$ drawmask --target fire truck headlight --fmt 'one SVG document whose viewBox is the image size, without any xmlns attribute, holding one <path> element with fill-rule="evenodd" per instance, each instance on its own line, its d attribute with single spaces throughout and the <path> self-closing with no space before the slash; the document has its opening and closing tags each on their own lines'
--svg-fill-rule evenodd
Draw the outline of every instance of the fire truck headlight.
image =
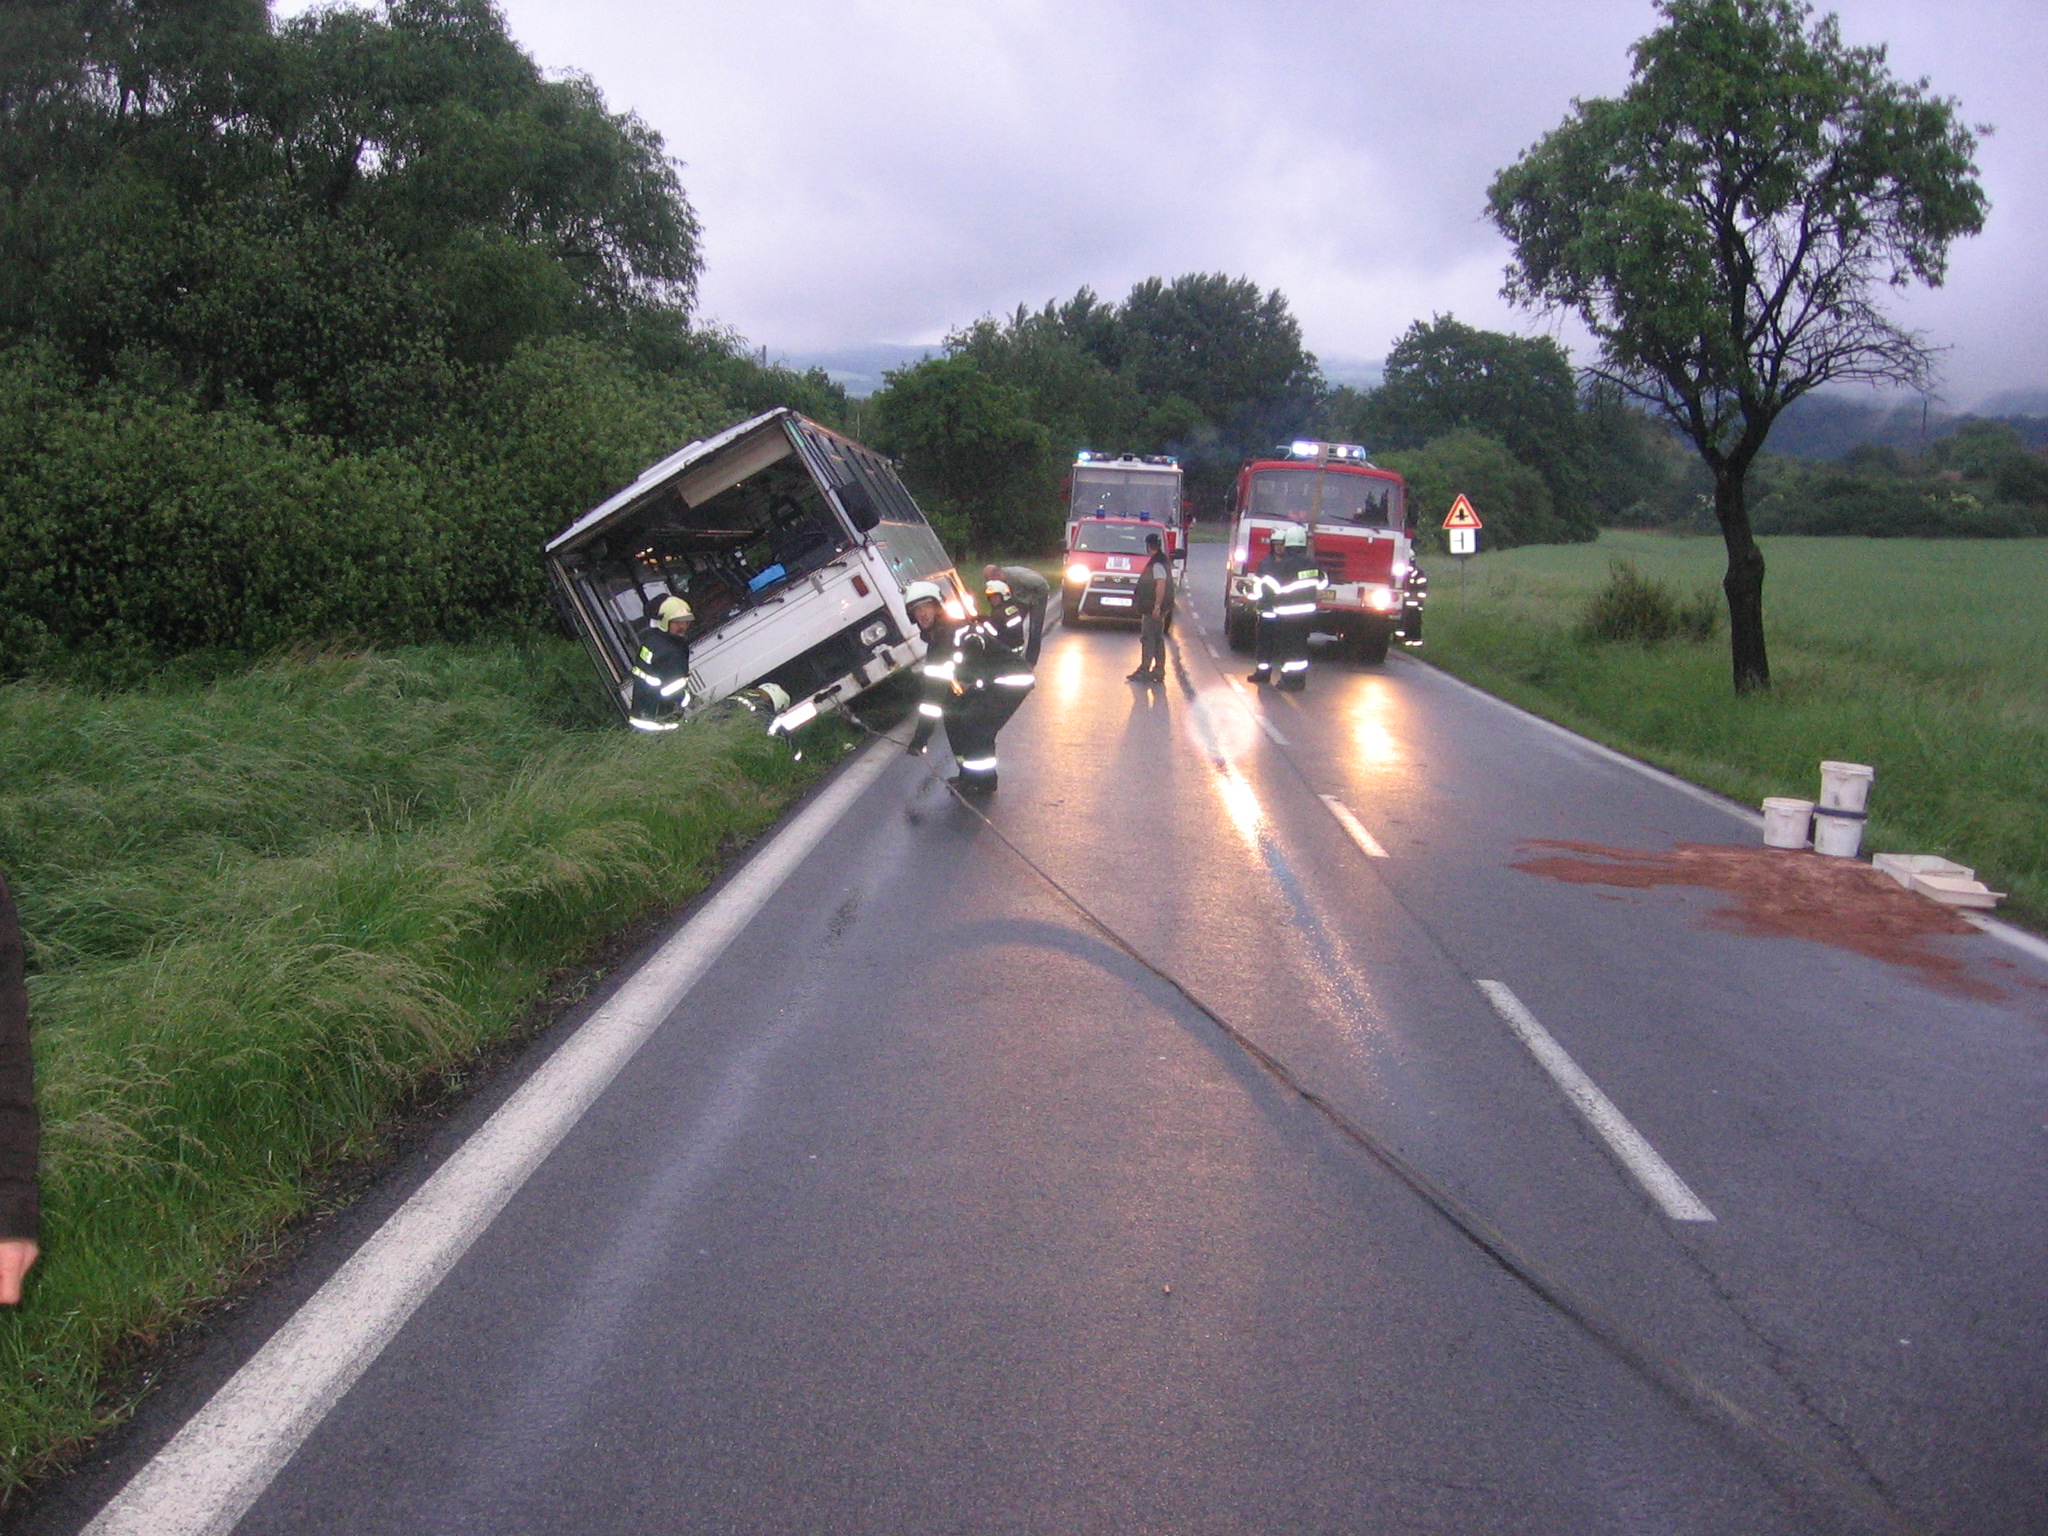
<svg viewBox="0 0 2048 1536">
<path fill-rule="evenodd" d="M 1065 577 L 1068 582 L 1078 584 L 1087 582 L 1091 574 L 1090 566 L 1077 562 L 1066 568 Z"/>
<path fill-rule="evenodd" d="M 1369 606 L 1380 612 L 1392 612 L 1398 604 L 1398 598 L 1393 589 L 1386 587 L 1374 587 L 1369 590 L 1367 599 Z"/>
</svg>

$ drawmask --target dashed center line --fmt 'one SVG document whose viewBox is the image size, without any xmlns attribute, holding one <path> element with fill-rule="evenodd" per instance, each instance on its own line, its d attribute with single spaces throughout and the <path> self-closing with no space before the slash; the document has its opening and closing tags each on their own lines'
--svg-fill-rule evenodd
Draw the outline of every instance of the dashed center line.
<svg viewBox="0 0 2048 1536">
<path fill-rule="evenodd" d="M 1261 713 L 1255 713 L 1255 719 L 1266 735 L 1277 745 L 1284 747 L 1289 746 L 1289 740 L 1274 724 Z"/>
<path fill-rule="evenodd" d="M 1714 1222 L 1714 1215 L 1503 982 L 1478 979 L 1474 983 L 1617 1157 L 1668 1218 L 1677 1221 Z"/>
<path fill-rule="evenodd" d="M 1382 859 L 1390 857 L 1388 852 L 1347 806 L 1335 797 L 1326 794 L 1319 797 L 1351 838 L 1367 856 Z"/>
</svg>

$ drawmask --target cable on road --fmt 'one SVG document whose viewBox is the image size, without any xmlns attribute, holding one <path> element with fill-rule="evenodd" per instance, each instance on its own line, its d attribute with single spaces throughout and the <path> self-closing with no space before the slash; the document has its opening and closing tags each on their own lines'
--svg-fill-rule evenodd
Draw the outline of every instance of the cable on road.
<svg viewBox="0 0 2048 1536">
<path fill-rule="evenodd" d="M 927 767 L 925 783 L 940 783 L 1007 851 L 1117 951 L 1172 990 L 1281 1087 L 1304 1102 L 1344 1138 L 1388 1172 L 1510 1276 L 1621 1362 L 1688 1410 L 1771 1451 L 1852 1506 L 1857 1514 L 1892 1536 L 1926 1536 L 1924 1531 L 1894 1508 L 1879 1489 L 1846 1474 L 1797 1447 L 1704 1377 L 1634 1334 L 1599 1305 L 1520 1248 L 1510 1237 L 1370 1129 L 1361 1125 L 1298 1076 L 1290 1066 L 1212 1006 L 1168 968 L 1147 956 L 1019 845 L 954 784 Z M 902 745 L 899 739 L 867 724 L 849 711 L 847 716 L 867 734 Z M 1184 685 L 1190 685 L 1176 642 L 1171 649 Z"/>
</svg>

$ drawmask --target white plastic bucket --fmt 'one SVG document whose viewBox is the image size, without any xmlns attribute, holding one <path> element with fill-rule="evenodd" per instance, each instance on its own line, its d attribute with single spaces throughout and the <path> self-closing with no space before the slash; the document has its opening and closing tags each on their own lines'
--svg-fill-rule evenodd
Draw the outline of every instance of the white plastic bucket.
<svg viewBox="0 0 2048 1536">
<path fill-rule="evenodd" d="M 1853 858 L 1858 852 L 1865 822 L 1861 815 L 1830 815 L 1825 808 L 1818 808 L 1814 816 L 1813 843 L 1816 853 L 1834 857 Z"/>
<path fill-rule="evenodd" d="M 1808 827 L 1814 811 L 1814 802 L 1790 797 L 1768 797 L 1762 803 L 1764 818 L 1764 843 L 1766 847 L 1796 849 L 1805 848 L 1808 840 Z"/>
<path fill-rule="evenodd" d="M 1867 808 L 1867 800 L 1875 769 L 1867 765 L 1824 760 L 1820 765 L 1822 784 L 1818 807 L 1862 814 Z"/>
</svg>

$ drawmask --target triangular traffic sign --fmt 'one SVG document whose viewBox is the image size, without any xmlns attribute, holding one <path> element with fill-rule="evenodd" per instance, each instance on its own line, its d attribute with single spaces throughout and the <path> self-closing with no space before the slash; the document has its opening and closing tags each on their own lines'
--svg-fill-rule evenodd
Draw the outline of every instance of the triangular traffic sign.
<svg viewBox="0 0 2048 1536">
<path fill-rule="evenodd" d="M 1442 525 L 1445 530 L 1463 528 L 1480 529 L 1483 525 L 1477 513 L 1465 495 L 1460 493 L 1456 498 L 1449 514 Z"/>
</svg>

